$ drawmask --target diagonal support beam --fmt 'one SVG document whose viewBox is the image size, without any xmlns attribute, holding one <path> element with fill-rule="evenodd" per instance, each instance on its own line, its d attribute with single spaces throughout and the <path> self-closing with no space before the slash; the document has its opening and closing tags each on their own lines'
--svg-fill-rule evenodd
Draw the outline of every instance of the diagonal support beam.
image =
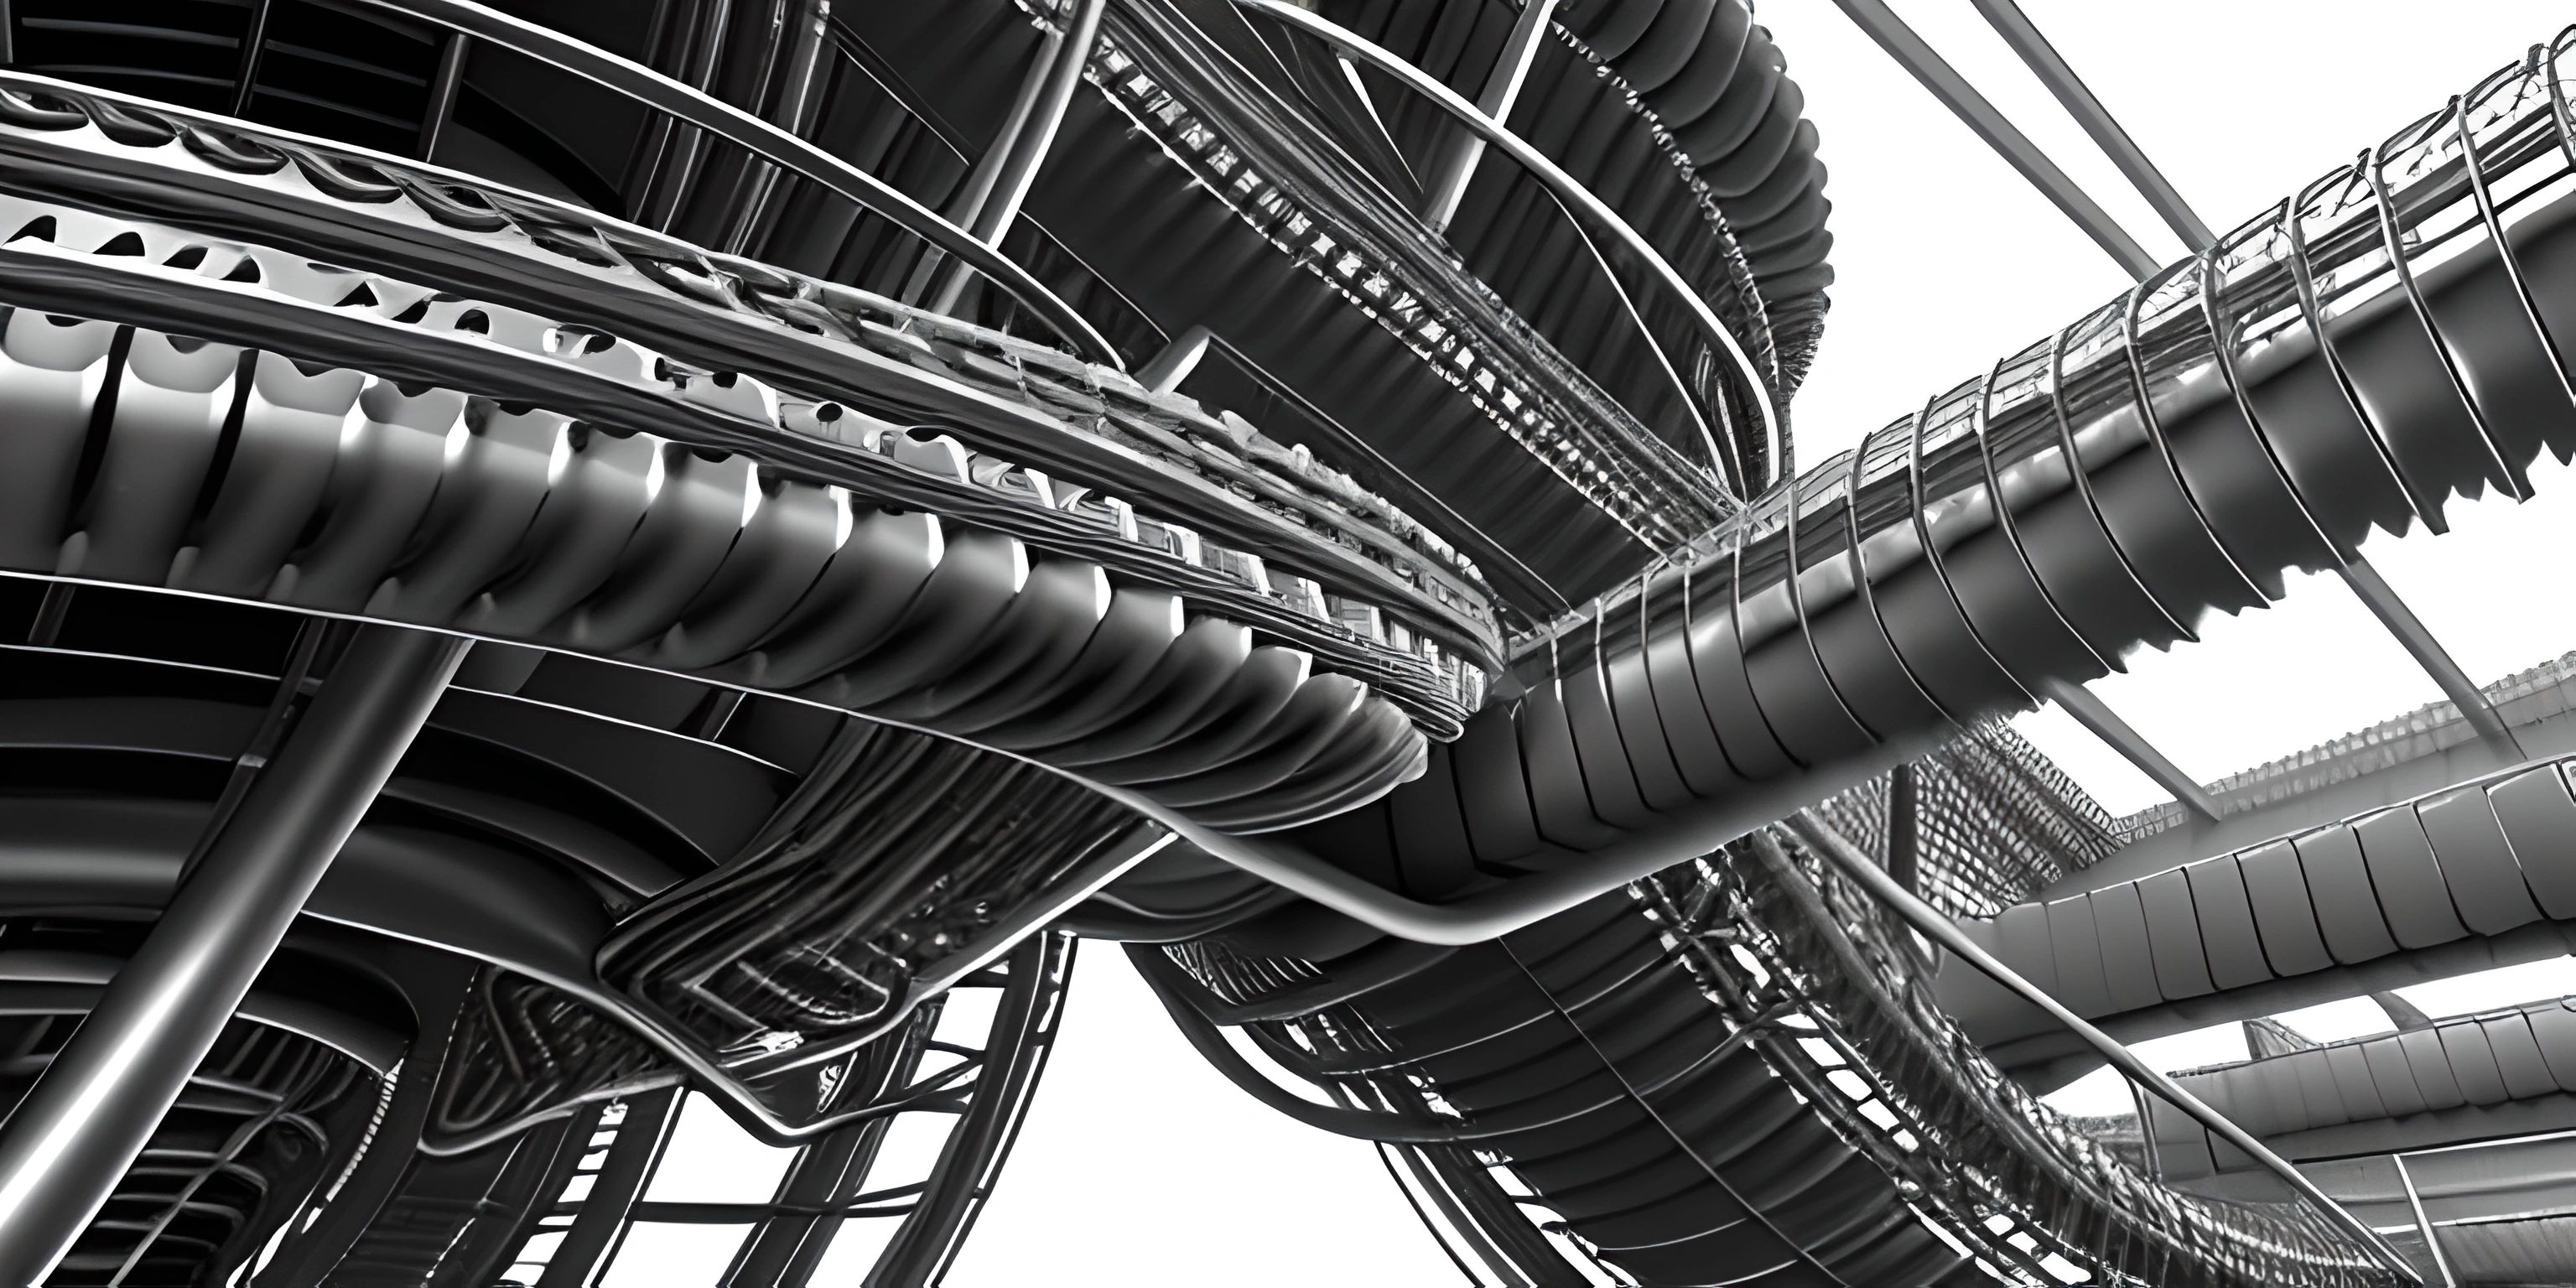
<svg viewBox="0 0 2576 1288">
<path fill-rule="evenodd" d="M 1528 73 L 1552 20 L 1556 0 L 1525 0 L 1521 13 L 1477 101 L 1478 110 L 1498 124 L 1508 118 L 1527 79 Z M 1422 219 L 1435 230 L 1445 230 L 1454 218 L 1486 148 L 1483 139 L 1471 132 L 1459 131 L 1434 162 L 1426 184 Z"/>
<path fill-rule="evenodd" d="M 2344 581 L 2450 699 L 2466 721 L 2485 739 L 2516 761 L 2525 758 L 2520 743 L 2481 689 L 2467 675 L 2402 598 L 2366 561 L 2357 555 L 2340 569 Z"/>
<path fill-rule="evenodd" d="M 2214 234 L 2060 54 L 2012 0 L 1971 0 L 1982 16 L 2120 170 L 2170 229 L 2191 249 L 2198 250 L 2214 243 Z"/>
<path fill-rule="evenodd" d="M 2442 1248 L 2435 1228 L 2428 1218 L 2417 1187 L 2406 1164 L 2405 1155 L 2391 1156 L 2416 1226 L 2433 1260 L 2443 1288 L 2456 1288 L 2458 1281 Z"/>
<path fill-rule="evenodd" d="M 443 694 L 468 645 L 459 638 L 387 626 L 363 627 L 311 706 L 204 850 L 204 859 L 177 891 L 146 939 L 0 1130 L 0 1284 L 44 1282 L 123 1177 L 220 1034 Z"/>
<path fill-rule="evenodd" d="M 2213 245 L 2216 236 L 2013 0 L 1970 0 L 1987 21 L 2042 82 L 2188 248 L 2198 251 Z M 2523 756 L 2517 740 L 2487 699 L 2404 600 L 2358 555 L 2340 570 L 2345 582 L 2444 692 L 2480 736 L 2517 759 Z M 1988 135 L 1988 142 L 2013 160 L 2007 146 Z M 2136 273 L 2143 281 L 2155 268 L 2150 264 Z"/>
<path fill-rule="evenodd" d="M 2042 684 L 2040 696 L 2061 706 L 2068 714 L 2204 820 L 2216 820 L 2222 810 L 2217 800 L 2086 688 L 2066 681 L 2052 680 Z"/>
<path fill-rule="evenodd" d="M 2188 248 L 2198 251 L 2214 243 L 2215 235 L 2013 0 L 1971 0 L 1980 13 L 2067 110 Z M 2346 583 L 2445 693 L 2480 735 L 2520 757 L 2518 744 L 2488 701 L 2401 597 L 2358 555 L 2340 570 Z M 2135 272 L 2142 281 L 2153 273 L 2153 264 Z M 2009 150 L 1989 136 L 1989 142 L 2012 159 Z"/>
<path fill-rule="evenodd" d="M 2079 227 L 2133 277 L 2144 279 L 2162 267 L 2127 232 L 1987 99 L 1880 0 L 1834 0 L 1856 25 Z"/>
</svg>

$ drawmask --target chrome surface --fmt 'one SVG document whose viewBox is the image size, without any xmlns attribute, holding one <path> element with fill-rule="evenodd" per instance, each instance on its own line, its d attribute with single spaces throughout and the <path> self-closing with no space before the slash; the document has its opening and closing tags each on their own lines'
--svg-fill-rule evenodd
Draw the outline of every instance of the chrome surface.
<svg viewBox="0 0 2576 1288">
<path fill-rule="evenodd" d="M 70 1041 L 0 1126 L 0 1279 L 31 1284 L 47 1279 L 131 1165 L 209 1050 L 412 741 L 465 653 L 463 640 L 379 626 L 357 634 L 345 655 L 346 683 L 326 684 L 296 731 L 204 849 L 204 858 Z"/>
</svg>

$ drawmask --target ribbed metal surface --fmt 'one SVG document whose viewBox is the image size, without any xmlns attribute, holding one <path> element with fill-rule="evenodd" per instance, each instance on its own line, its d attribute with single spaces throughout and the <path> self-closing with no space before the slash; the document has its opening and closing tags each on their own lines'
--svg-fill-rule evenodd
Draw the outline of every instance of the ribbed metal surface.
<svg viewBox="0 0 2576 1288">
<path fill-rule="evenodd" d="M 1629 593 L 1532 644 L 1521 661 L 1528 697 L 1478 713 L 1459 740 L 1385 801 L 1304 832 L 1240 843 L 1201 835 L 1200 843 L 1391 931 L 1452 939 L 1489 934 L 1685 857 L 1926 750 L 1942 730 L 2029 703 L 2046 682 L 2094 679 L 2128 648 L 2179 641 L 2204 613 L 2258 606 L 2283 593 L 2284 568 L 2328 568 L 2373 528 L 2437 527 L 2449 497 L 2525 489 L 2524 467 L 2540 453 L 2576 451 L 2576 407 L 2553 336 L 2576 333 L 2576 281 L 2563 247 L 2576 205 L 2541 180 L 2564 173 L 2572 131 L 2551 108 L 2556 66 L 2536 59 L 2486 82 L 2464 112 L 2407 128 L 2366 173 L 2346 169 L 2053 336 L 2034 343 L 1758 502 L 1679 567 L 1648 567 Z M 1518 868 L 1565 875 L 1445 913 L 1387 900 L 1339 877 L 1345 872 L 1420 897 L 1457 891 L 1474 873 Z"/>
<path fill-rule="evenodd" d="M 1752 288 L 1759 308 L 1744 319 L 1765 342 L 1783 395 L 1798 387 L 1818 340 L 1832 274 L 1816 130 L 1801 119 L 1802 94 L 1785 75 L 1782 55 L 1740 0 L 1598 0 L 1565 5 L 1529 73 L 1529 82 L 1507 123 L 1604 195 L 1716 299 Z M 1544 208 L 1545 197 L 1498 165 L 1480 176 L 1446 234 L 1484 278 L 1573 353 L 1588 332 L 1602 345 L 1626 325 L 1603 314 L 1587 253 Z M 1389 47 L 1470 97 L 1477 93 L 1516 14 L 1514 4 L 1493 0 L 1408 5 L 1376 0 L 1336 0 L 1319 11 Z M 1446 129 L 1417 104 L 1398 98 L 1378 105 L 1395 137 L 1418 159 L 1445 140 Z M 1551 327 L 1551 314 L 1573 324 Z"/>
<path fill-rule="evenodd" d="M 2546 761 L 2479 776 L 2439 791 L 2147 876 L 2051 901 L 2022 903 L 1962 926 L 2016 970 L 2086 1017 L 2176 1013 L 2202 1023 L 2360 994 L 2420 977 L 2413 963 L 2446 953 L 2450 962 L 2523 958 L 2565 951 L 2557 937 L 2532 930 L 2576 917 L 2576 800 L 2565 761 Z M 1942 1000 L 1971 1035 L 1991 1046 L 2044 1035 L 2054 1026 L 1973 974 L 1944 972 Z"/>
<path fill-rule="evenodd" d="M 1043 760 L 1056 747 L 1098 783 L 1190 798 L 1218 826 L 1255 829 L 1334 810 L 1393 785 L 1421 753 L 1412 723 L 1349 677 L 1310 674 L 1310 659 L 1215 618 L 1187 619 L 1176 596 L 1114 587 L 1097 564 L 1034 560 L 1020 540 L 870 503 L 841 489 L 769 474 L 747 455 L 713 458 L 644 436 L 584 433 L 562 412 L 512 410 L 469 388 L 505 354 L 479 338 L 494 316 L 462 302 L 382 301 L 387 279 L 312 272 L 283 258 L 225 250 L 226 263 L 276 283 L 290 308 L 363 293 L 381 324 L 412 334 L 415 354 L 446 348 L 455 360 L 443 373 L 469 389 L 403 387 L 356 369 L 303 367 L 281 356 L 15 311 L 0 342 L 24 430 L 10 439 L 9 521 L 0 561 L 17 569 L 215 594 L 570 648 L 960 733 Z M 662 413 L 775 414 L 751 388 L 628 369 L 624 381 L 656 383 Z M 907 457 L 972 488 L 963 452 L 886 429 L 860 459 L 901 470 Z M 86 490 L 96 481 L 167 501 L 85 514 Z M 110 443 L 88 476 L 82 451 L 102 406 Z M 134 233 L 96 226 L 102 245 Z M 570 375 L 586 368 L 530 354 Z"/>
</svg>

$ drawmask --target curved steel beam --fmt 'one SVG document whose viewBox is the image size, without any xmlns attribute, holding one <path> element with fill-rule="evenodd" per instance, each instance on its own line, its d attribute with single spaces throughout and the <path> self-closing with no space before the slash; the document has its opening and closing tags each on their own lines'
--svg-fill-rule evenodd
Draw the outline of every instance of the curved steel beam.
<svg viewBox="0 0 2576 1288">
<path fill-rule="evenodd" d="M 1189 401 L 1153 398 L 1049 350 L 813 278 L 729 256 L 555 200 L 378 153 L 44 77 L 1 71 L 0 190 L 218 239 L 238 239 L 347 270 L 387 274 L 413 285 L 538 314 L 561 330 L 589 329 L 689 367 L 759 380 L 783 401 L 822 400 L 900 424 L 946 426 L 977 453 L 993 453 L 1054 481 L 1045 503 L 1063 510 L 1068 483 L 1096 489 L 1229 545 L 1399 612 L 1429 634 L 1481 661 L 1499 652 L 1487 593 L 1358 514 L 1328 503 L 1269 464 L 1192 452 L 1183 438 L 1227 442 L 1226 427 Z M 785 432 L 774 460 L 833 482 L 832 449 L 796 440 L 840 437 L 819 426 Z M 1159 553 L 1165 571 L 1144 577 L 1240 587 L 1242 580 Z M 146 122 L 204 145 L 93 128 L 98 119 Z M 1058 409 L 1106 403 L 1108 434 Z M 1305 512 L 1313 527 L 1280 527 L 1267 505 Z M 72 112 L 27 109 L 31 95 L 71 105 Z M 353 192 L 329 176 L 380 176 Z M 117 296 L 155 295 L 126 284 Z M 236 315 L 221 333 L 251 325 Z"/>
</svg>

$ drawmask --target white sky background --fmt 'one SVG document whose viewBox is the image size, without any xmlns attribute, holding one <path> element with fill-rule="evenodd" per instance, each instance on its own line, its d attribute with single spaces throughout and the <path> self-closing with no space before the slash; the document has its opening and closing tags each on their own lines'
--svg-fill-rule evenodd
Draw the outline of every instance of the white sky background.
<svg viewBox="0 0 2576 1288">
<path fill-rule="evenodd" d="M 1455 1283 L 1459 1275 L 1419 1226 L 1370 1146 L 1307 1130 L 1244 1098 L 1189 1050 L 1114 947 L 1083 951 L 1061 1040 L 1003 1181 L 948 1282 L 955 1288 L 1074 1282 L 1295 1288 Z M 1824 141 L 1839 280 L 1818 363 L 1794 410 L 1799 458 L 1815 463 L 2128 286 L 2120 269 L 1878 51 L 1828 0 L 1762 0 L 1759 17 L 1780 42 Z M 2382 138 L 2576 17 L 2563 0 L 2459 0 L 2438 6 L 2380 0 L 2172 0 L 2149 6 L 2087 0 L 2023 0 L 2028 11 L 2211 226 L 2223 231 Z M 2283 607 L 2202 625 L 2203 643 L 2141 657 L 2095 690 L 2186 770 L 2204 781 L 2398 714 L 2439 695 L 2333 577 L 2301 583 Z M 2537 472 L 2538 501 L 2453 507 L 2453 536 L 2372 541 L 2366 552 L 2482 683 L 2576 648 L 2576 606 L 2521 600 L 2534 552 L 2562 549 L 2576 528 L 2576 481 L 2551 465 Z M 2183 250 L 1963 0 L 1896 0 L 1893 6 L 2161 259 Z M 2020 726 L 2119 814 L 2165 797 L 2061 715 L 2040 712 Z M 2439 1016 L 2576 989 L 2562 962 L 2501 977 L 2421 986 L 2417 1003 Z M 656 1288 L 711 1279 L 678 1233 L 632 1246 L 619 1269 Z M 2244 1057 L 2241 1037 L 2229 1027 L 2144 1044 L 2155 1062 L 2174 1069 Z M 2291 1017 L 2312 1035 L 2330 1040 L 2386 1027 L 2366 1000 Z M 758 1166 L 718 1142 L 691 1146 L 686 1171 L 717 1174 Z M 838 1258 L 817 1281 L 857 1283 L 858 1268 Z"/>
</svg>

